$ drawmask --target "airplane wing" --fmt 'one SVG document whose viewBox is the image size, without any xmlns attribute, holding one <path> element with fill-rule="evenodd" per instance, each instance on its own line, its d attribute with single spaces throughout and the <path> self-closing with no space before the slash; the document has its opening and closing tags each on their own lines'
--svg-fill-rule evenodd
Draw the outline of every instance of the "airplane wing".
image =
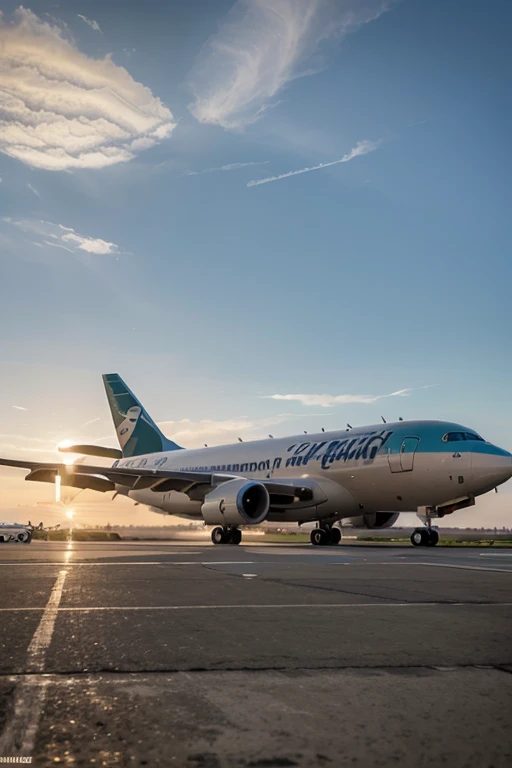
<svg viewBox="0 0 512 768">
<path fill-rule="evenodd" d="M 129 490 L 149 489 L 160 493 L 174 491 L 185 493 L 191 500 L 200 501 L 214 488 L 233 479 L 239 479 L 243 476 L 234 474 L 213 472 L 166 470 L 158 468 L 152 469 L 141 467 L 112 467 L 52 462 L 37 462 L 0 458 L 0 466 L 5 466 L 28 469 L 29 473 L 24 479 L 32 481 L 53 483 L 58 474 L 61 478 L 61 485 L 104 492 L 114 491 L 119 484 Z M 313 480 L 283 479 L 265 479 L 257 480 L 267 487 L 274 504 L 281 506 L 296 503 L 308 505 L 315 502 L 318 492 L 325 500 L 325 496 Z"/>
<path fill-rule="evenodd" d="M 178 491 L 185 493 L 195 500 L 202 500 L 211 489 L 222 483 L 240 477 L 237 475 L 211 472 L 179 471 L 130 467 L 110 467 L 79 464 L 67 464 L 55 462 L 35 462 L 0 458 L 0 465 L 21 468 L 30 470 L 25 480 L 44 482 L 54 482 L 56 475 L 60 475 L 62 485 L 91 489 L 102 492 L 114 491 L 116 485 L 121 485 L 130 490 L 152 489 L 156 492 Z"/>
</svg>

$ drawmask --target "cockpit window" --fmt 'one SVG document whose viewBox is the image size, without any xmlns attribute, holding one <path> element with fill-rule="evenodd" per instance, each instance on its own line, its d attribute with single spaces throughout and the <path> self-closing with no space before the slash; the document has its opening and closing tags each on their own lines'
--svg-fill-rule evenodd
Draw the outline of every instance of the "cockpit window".
<svg viewBox="0 0 512 768">
<path fill-rule="evenodd" d="M 475 433 L 465 432 L 450 432 L 445 434 L 442 438 L 443 442 L 453 442 L 470 440 L 471 441 L 484 441 L 482 437 Z"/>
<path fill-rule="evenodd" d="M 442 438 L 443 442 L 453 442 L 466 440 L 463 432 L 450 432 L 445 434 Z"/>
</svg>

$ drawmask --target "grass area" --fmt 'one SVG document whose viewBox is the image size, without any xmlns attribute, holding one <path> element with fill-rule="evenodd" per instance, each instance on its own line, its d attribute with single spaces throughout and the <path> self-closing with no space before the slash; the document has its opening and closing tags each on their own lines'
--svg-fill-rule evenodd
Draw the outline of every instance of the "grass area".
<svg viewBox="0 0 512 768">
<path fill-rule="evenodd" d="M 266 543 L 310 543 L 310 536 L 306 533 L 291 534 L 283 533 L 285 534 L 275 533 L 266 533 L 262 539 Z M 250 536 L 250 532 L 245 528 L 243 536 Z"/>
<path fill-rule="evenodd" d="M 33 540 L 56 541 L 80 541 L 84 542 L 91 541 L 120 541 L 121 537 L 117 532 L 109 531 L 93 530 L 89 531 L 80 529 L 75 529 L 71 531 L 68 529 L 62 529 L 55 531 L 33 531 Z"/>
</svg>

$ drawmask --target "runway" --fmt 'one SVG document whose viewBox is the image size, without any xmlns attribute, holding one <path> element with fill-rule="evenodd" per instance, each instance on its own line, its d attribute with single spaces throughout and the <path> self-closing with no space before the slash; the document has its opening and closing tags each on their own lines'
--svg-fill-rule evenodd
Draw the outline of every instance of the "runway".
<svg viewBox="0 0 512 768">
<path fill-rule="evenodd" d="M 420 549 L 390 545 L 317 548 L 305 545 L 243 544 L 239 547 L 168 543 L 34 543 L 27 545 L 0 545 L 0 756 L 32 756 L 34 765 L 176 766 L 194 768 L 297 766 L 477 766 L 499 768 L 512 761 L 512 739 L 509 723 L 512 700 L 512 549 Z"/>
</svg>

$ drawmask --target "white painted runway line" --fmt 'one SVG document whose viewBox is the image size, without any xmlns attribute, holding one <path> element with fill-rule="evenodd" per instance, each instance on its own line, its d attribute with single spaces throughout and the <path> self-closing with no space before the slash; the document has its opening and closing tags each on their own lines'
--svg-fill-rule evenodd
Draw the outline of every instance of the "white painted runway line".
<svg viewBox="0 0 512 768">
<path fill-rule="evenodd" d="M 431 567 L 452 568 L 457 569 L 482 571 L 512 574 L 512 568 L 495 568 L 479 566 L 461 565 L 444 563 L 440 562 L 436 563 L 432 562 L 426 562 L 415 562 L 407 563 L 407 565 L 415 565 Z"/>
<path fill-rule="evenodd" d="M 492 552 L 494 553 L 480 553 L 480 557 L 512 557 L 512 553 L 498 553 Z"/>
<path fill-rule="evenodd" d="M 51 642 L 58 610 L 61 599 L 65 579 L 67 574 L 67 570 L 61 570 L 53 587 L 42 617 L 40 622 L 33 636 L 27 651 L 27 658 L 26 671 L 30 673 L 44 672 L 44 663 L 47 650 Z"/>
<path fill-rule="evenodd" d="M 58 607 L 58 613 L 123 611 L 127 612 L 136 611 L 174 611 L 215 610 L 226 609 L 231 610 L 242 609 L 246 610 L 261 609 L 309 609 L 313 610 L 320 609 L 385 608 L 430 607 L 512 607 L 512 602 L 448 602 L 431 601 L 427 602 L 406 602 L 402 603 L 380 602 L 350 603 L 335 603 L 277 604 L 227 604 L 205 605 L 178 605 L 156 606 L 138 606 Z M 0 612 L 24 612 L 39 611 L 43 609 L 29 607 L 25 608 L 15 607 L 11 608 L 1 608 Z"/>
<path fill-rule="evenodd" d="M 59 562 L 42 561 L 40 562 L 8 562 L 0 563 L 0 566 L 31 566 L 35 565 L 40 566 L 53 566 L 58 567 L 63 565 L 70 566 L 136 566 L 159 565 L 169 565 L 173 566 L 180 565 L 241 565 L 254 564 L 254 561 L 162 561 L 130 562 L 71 562 L 73 561 Z"/>
<path fill-rule="evenodd" d="M 11 719 L 0 738 L 0 756 L 31 756 L 33 750 L 40 717 L 46 696 L 47 686 L 46 681 L 27 676 L 17 685 L 14 697 L 14 712 Z M 43 673 L 46 654 L 51 642 L 58 611 L 67 570 L 60 570 L 39 623 L 30 643 L 27 652 L 26 673 Z"/>
<path fill-rule="evenodd" d="M 298 565 L 302 567 L 311 566 L 346 566 L 351 567 L 360 566 L 367 567 L 384 565 L 401 566 L 425 566 L 430 567 L 453 568 L 465 570 L 476 570 L 503 573 L 512 573 L 512 568 L 504 568 L 477 566 L 462 564 L 446 563 L 441 561 L 435 562 L 422 560 L 392 561 L 370 561 L 364 560 L 350 561 L 303 562 L 290 564 L 289 562 L 271 561 L 229 561 L 158 561 L 136 562 L 29 562 L 8 562 L 0 563 L 0 567 L 27 567 L 36 566 L 59 567 L 65 564 L 66 568 L 75 567 L 103 567 L 162 566 L 233 566 L 254 564 L 259 565 L 281 566 Z M 505 556 L 497 552 L 495 556 Z M 494 556 L 481 554 L 481 556 Z"/>
</svg>

